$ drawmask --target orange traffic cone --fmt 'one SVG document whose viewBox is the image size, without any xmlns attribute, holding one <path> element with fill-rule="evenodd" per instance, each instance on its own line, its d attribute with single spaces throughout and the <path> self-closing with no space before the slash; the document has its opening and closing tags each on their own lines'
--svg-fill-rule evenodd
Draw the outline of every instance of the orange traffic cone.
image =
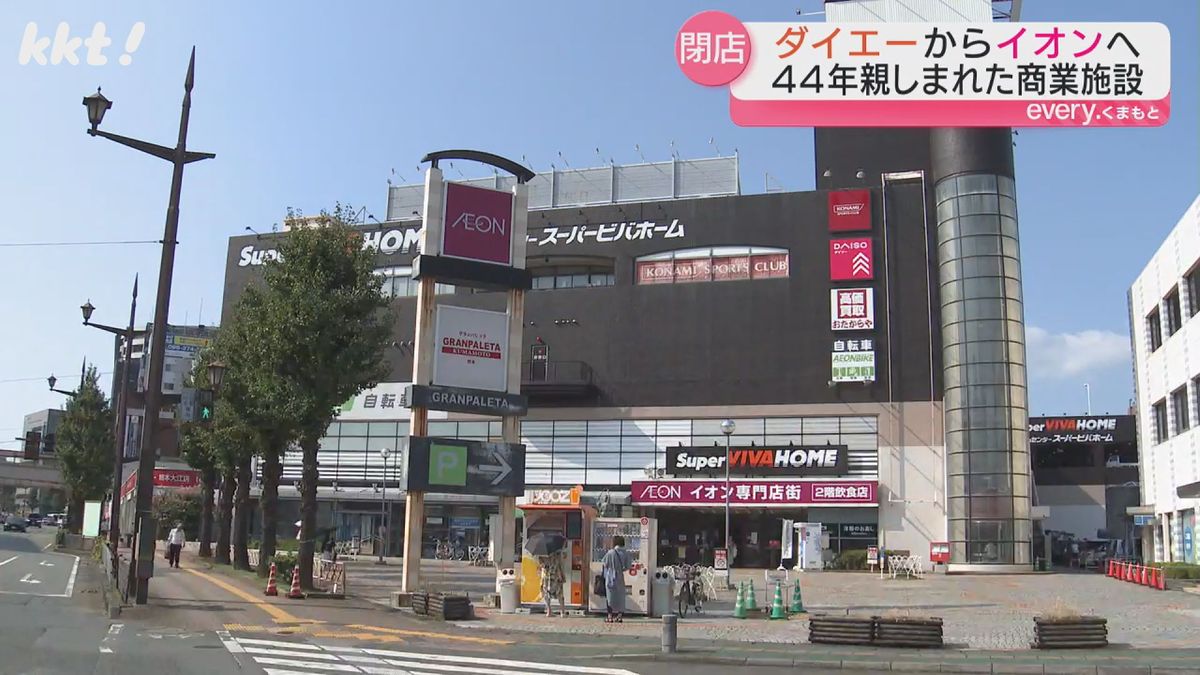
<svg viewBox="0 0 1200 675">
<path fill-rule="evenodd" d="M 276 583 L 276 564 L 272 562 L 269 569 L 269 575 L 266 588 L 264 592 L 265 596 L 277 596 L 278 594 Z"/>
<path fill-rule="evenodd" d="M 287 596 L 288 598 L 297 599 L 302 599 L 306 596 L 301 592 L 298 567 L 296 565 L 293 569 L 291 588 Z"/>
</svg>

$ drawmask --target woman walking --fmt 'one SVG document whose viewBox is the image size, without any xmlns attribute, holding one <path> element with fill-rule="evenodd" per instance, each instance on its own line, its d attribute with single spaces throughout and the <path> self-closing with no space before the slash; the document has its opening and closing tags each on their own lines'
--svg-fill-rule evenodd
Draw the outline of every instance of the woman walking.
<svg viewBox="0 0 1200 675">
<path fill-rule="evenodd" d="M 630 554 L 626 551 L 624 536 L 614 536 L 612 548 L 606 552 L 602 560 L 602 571 L 605 583 L 607 611 L 606 623 L 622 622 L 625 609 L 625 586 L 624 573 L 631 567 Z"/>
</svg>

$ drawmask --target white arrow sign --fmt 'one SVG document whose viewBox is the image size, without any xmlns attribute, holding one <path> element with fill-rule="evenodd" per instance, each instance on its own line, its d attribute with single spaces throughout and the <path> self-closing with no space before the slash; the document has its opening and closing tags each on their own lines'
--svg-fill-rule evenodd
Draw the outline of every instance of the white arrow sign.
<svg viewBox="0 0 1200 675">
<path fill-rule="evenodd" d="M 871 267 L 870 258 L 863 252 L 859 252 L 852 260 L 852 273 L 855 275 L 870 275 L 871 271 Z"/>
<path fill-rule="evenodd" d="M 496 474 L 494 479 L 491 481 L 491 485 L 496 486 L 505 479 L 511 472 L 511 467 L 501 453 L 493 449 L 491 452 L 493 459 L 499 463 L 498 465 L 485 465 L 468 467 L 468 473 L 479 474 Z"/>
<path fill-rule="evenodd" d="M 20 579 L 20 582 L 25 583 L 33 584 L 37 584 L 41 583 L 40 580 L 32 579 L 32 575 L 30 572 Z"/>
<path fill-rule="evenodd" d="M 53 567 L 54 565 L 55 564 L 45 561 L 40 561 L 38 566 Z"/>
</svg>

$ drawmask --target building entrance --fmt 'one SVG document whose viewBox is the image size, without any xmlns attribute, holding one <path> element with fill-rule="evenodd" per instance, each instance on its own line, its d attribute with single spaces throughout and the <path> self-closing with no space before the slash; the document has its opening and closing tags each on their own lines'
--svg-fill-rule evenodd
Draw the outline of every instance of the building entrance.
<svg viewBox="0 0 1200 675">
<path fill-rule="evenodd" d="M 723 546 L 724 513 L 721 509 L 674 508 L 656 508 L 654 514 L 658 521 L 658 565 L 696 564 L 713 566 L 715 549 Z M 731 539 L 730 564 L 736 568 L 775 568 L 780 564 L 782 544 L 782 527 L 784 518 L 802 523 L 806 518 L 807 508 L 785 509 L 736 509 L 731 514 Z"/>
</svg>

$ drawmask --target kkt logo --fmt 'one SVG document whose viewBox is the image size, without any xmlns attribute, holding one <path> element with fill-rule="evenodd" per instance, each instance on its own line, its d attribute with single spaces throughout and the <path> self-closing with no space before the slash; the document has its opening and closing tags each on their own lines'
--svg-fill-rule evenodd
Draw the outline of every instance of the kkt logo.
<svg viewBox="0 0 1200 675">
<path fill-rule="evenodd" d="M 872 240 L 868 237 L 846 239 L 835 239 L 830 242 L 830 281 L 869 280 L 873 278 L 873 265 Z"/>
<path fill-rule="evenodd" d="M 65 22 L 59 22 L 52 41 L 48 36 L 39 36 L 37 22 L 29 22 L 26 26 L 19 49 L 18 60 L 19 65 L 27 65 L 32 61 L 40 65 L 57 65 L 65 61 L 71 65 L 79 65 L 80 59 L 77 52 L 82 47 L 86 47 L 86 64 L 94 66 L 102 66 L 107 64 L 108 60 L 103 51 L 114 42 L 106 34 L 106 26 L 102 21 L 94 24 L 91 35 L 85 38 L 71 36 L 69 25 Z M 145 22 L 136 22 L 132 27 L 125 41 L 125 52 L 117 60 L 123 67 L 132 64 L 132 54 L 138 49 L 145 33 Z"/>
</svg>

